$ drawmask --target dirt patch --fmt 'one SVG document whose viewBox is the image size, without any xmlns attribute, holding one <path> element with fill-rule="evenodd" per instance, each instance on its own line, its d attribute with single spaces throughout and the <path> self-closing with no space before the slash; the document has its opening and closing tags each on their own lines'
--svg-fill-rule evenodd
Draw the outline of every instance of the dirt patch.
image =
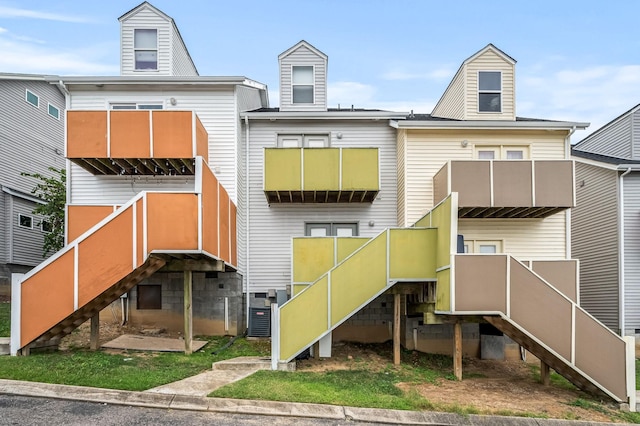
<svg viewBox="0 0 640 426">
<path fill-rule="evenodd" d="M 501 361 L 470 359 L 463 359 L 463 381 L 458 381 L 442 378 L 433 383 L 426 382 L 398 383 L 398 387 L 405 391 L 418 393 L 432 404 L 438 410 L 449 411 L 453 408 L 461 410 L 467 407 L 472 407 L 472 411 L 482 414 L 525 415 L 563 419 L 608 422 L 613 421 L 611 416 L 596 410 L 569 405 L 579 399 L 597 403 L 606 411 L 616 412 L 619 408 L 613 404 L 604 403 L 581 391 L 553 384 L 546 386 L 539 383 L 531 365 L 539 365 L 539 361 L 529 354 L 527 362 L 519 361 Z M 302 360 L 298 362 L 297 371 L 325 372 L 333 370 L 364 369 L 375 371 L 381 371 L 392 366 L 392 353 L 390 345 L 339 344 L 334 346 L 331 358 Z M 419 357 L 419 353 L 414 353 L 403 356 L 403 362 L 411 363 L 413 357 Z"/>
</svg>

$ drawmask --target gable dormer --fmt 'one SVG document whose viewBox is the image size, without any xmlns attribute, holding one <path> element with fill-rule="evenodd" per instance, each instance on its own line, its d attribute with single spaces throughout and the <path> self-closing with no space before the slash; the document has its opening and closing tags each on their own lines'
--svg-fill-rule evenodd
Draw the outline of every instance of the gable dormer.
<svg viewBox="0 0 640 426">
<path fill-rule="evenodd" d="M 175 23 L 172 18 L 145 1 L 119 18 L 120 24 L 121 54 L 120 60 L 121 68 L 121 75 L 158 76 L 197 76 L 198 73 Z"/>
<path fill-rule="evenodd" d="M 280 111 L 327 111 L 327 69 L 328 57 L 310 44 L 303 40 L 279 55 L 280 93 Z"/>
<path fill-rule="evenodd" d="M 503 120 L 514 121 L 516 117 L 515 96 L 515 60 L 490 43 L 485 47 L 464 61 L 451 82 L 433 110 L 431 116 L 461 120 Z"/>
</svg>

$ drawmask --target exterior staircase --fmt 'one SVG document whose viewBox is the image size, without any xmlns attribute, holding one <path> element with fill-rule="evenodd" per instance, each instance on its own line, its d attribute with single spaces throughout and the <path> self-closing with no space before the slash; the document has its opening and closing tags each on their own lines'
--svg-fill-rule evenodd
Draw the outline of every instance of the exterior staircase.
<svg viewBox="0 0 640 426">
<path fill-rule="evenodd" d="M 410 228 L 386 230 L 363 245 L 282 306 L 272 308 L 272 368 L 276 369 L 279 363 L 288 361 L 326 335 L 372 300 L 399 282 L 415 282 L 436 281 L 436 314 L 459 317 L 481 316 L 577 386 L 591 392 L 603 394 L 619 402 L 628 403 L 631 409 L 635 410 L 635 347 L 633 339 L 624 339 L 612 332 L 580 307 L 577 285 L 577 263 L 571 260 L 556 262 L 531 261 L 523 263 L 505 254 L 485 255 L 457 254 L 457 193 L 453 193 Z"/>
<path fill-rule="evenodd" d="M 71 242 L 60 251 L 24 276 L 14 275 L 12 285 L 11 353 L 15 355 L 25 347 L 44 345 L 57 341 L 94 316 L 116 299 L 174 259 L 224 263 L 224 267 L 233 269 L 236 262 L 235 235 L 235 207 L 209 167 L 202 157 L 197 157 L 195 164 L 195 186 L 190 192 L 142 192 Z"/>
</svg>

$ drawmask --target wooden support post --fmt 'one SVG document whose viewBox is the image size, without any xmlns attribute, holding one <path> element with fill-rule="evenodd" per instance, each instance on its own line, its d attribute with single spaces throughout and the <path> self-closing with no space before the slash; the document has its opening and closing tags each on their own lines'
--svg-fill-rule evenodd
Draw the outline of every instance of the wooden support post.
<svg viewBox="0 0 640 426">
<path fill-rule="evenodd" d="M 100 346 L 99 341 L 99 312 L 90 318 L 90 350 L 94 351 L 98 350 Z"/>
<path fill-rule="evenodd" d="M 548 364 L 541 360 L 540 371 L 540 379 L 542 384 L 546 386 L 550 385 L 550 368 Z"/>
<path fill-rule="evenodd" d="M 401 294 L 395 292 L 394 297 L 394 309 L 393 332 L 393 345 L 394 365 L 400 365 L 401 360 L 400 345 L 400 322 Z"/>
<path fill-rule="evenodd" d="M 192 311 L 192 271 L 184 271 L 184 330 L 185 352 L 188 355 L 192 353 L 193 328 L 192 327 L 193 318 Z"/>
<path fill-rule="evenodd" d="M 456 321 L 454 324 L 454 362 L 454 374 L 457 380 L 462 380 L 462 325 L 460 321 Z"/>
<path fill-rule="evenodd" d="M 313 344 L 313 357 L 315 360 L 319 360 L 320 358 L 320 342 L 318 341 Z"/>
</svg>

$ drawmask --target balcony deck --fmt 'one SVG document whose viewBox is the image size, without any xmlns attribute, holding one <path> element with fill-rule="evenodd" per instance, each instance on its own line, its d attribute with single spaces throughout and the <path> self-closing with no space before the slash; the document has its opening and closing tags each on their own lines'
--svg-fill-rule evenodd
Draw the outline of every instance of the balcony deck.
<svg viewBox="0 0 640 426">
<path fill-rule="evenodd" d="M 373 202 L 379 191 L 379 164 L 377 148 L 266 148 L 264 154 L 264 192 L 269 204 L 278 203 L 356 203 Z"/>
<path fill-rule="evenodd" d="M 575 206 L 574 177 L 574 169 L 573 162 L 569 160 L 477 160 L 473 161 L 448 161 L 434 177 L 434 205 L 452 192 L 459 192 L 459 218 L 543 218 Z"/>
<path fill-rule="evenodd" d="M 89 172 L 96 175 L 195 175 L 195 156 L 201 156 L 208 162 L 208 134 L 195 113 L 191 111 L 164 111 L 160 110 L 146 111 L 115 111 L 111 110 L 93 111 L 69 110 L 67 116 L 66 157 Z"/>
</svg>

